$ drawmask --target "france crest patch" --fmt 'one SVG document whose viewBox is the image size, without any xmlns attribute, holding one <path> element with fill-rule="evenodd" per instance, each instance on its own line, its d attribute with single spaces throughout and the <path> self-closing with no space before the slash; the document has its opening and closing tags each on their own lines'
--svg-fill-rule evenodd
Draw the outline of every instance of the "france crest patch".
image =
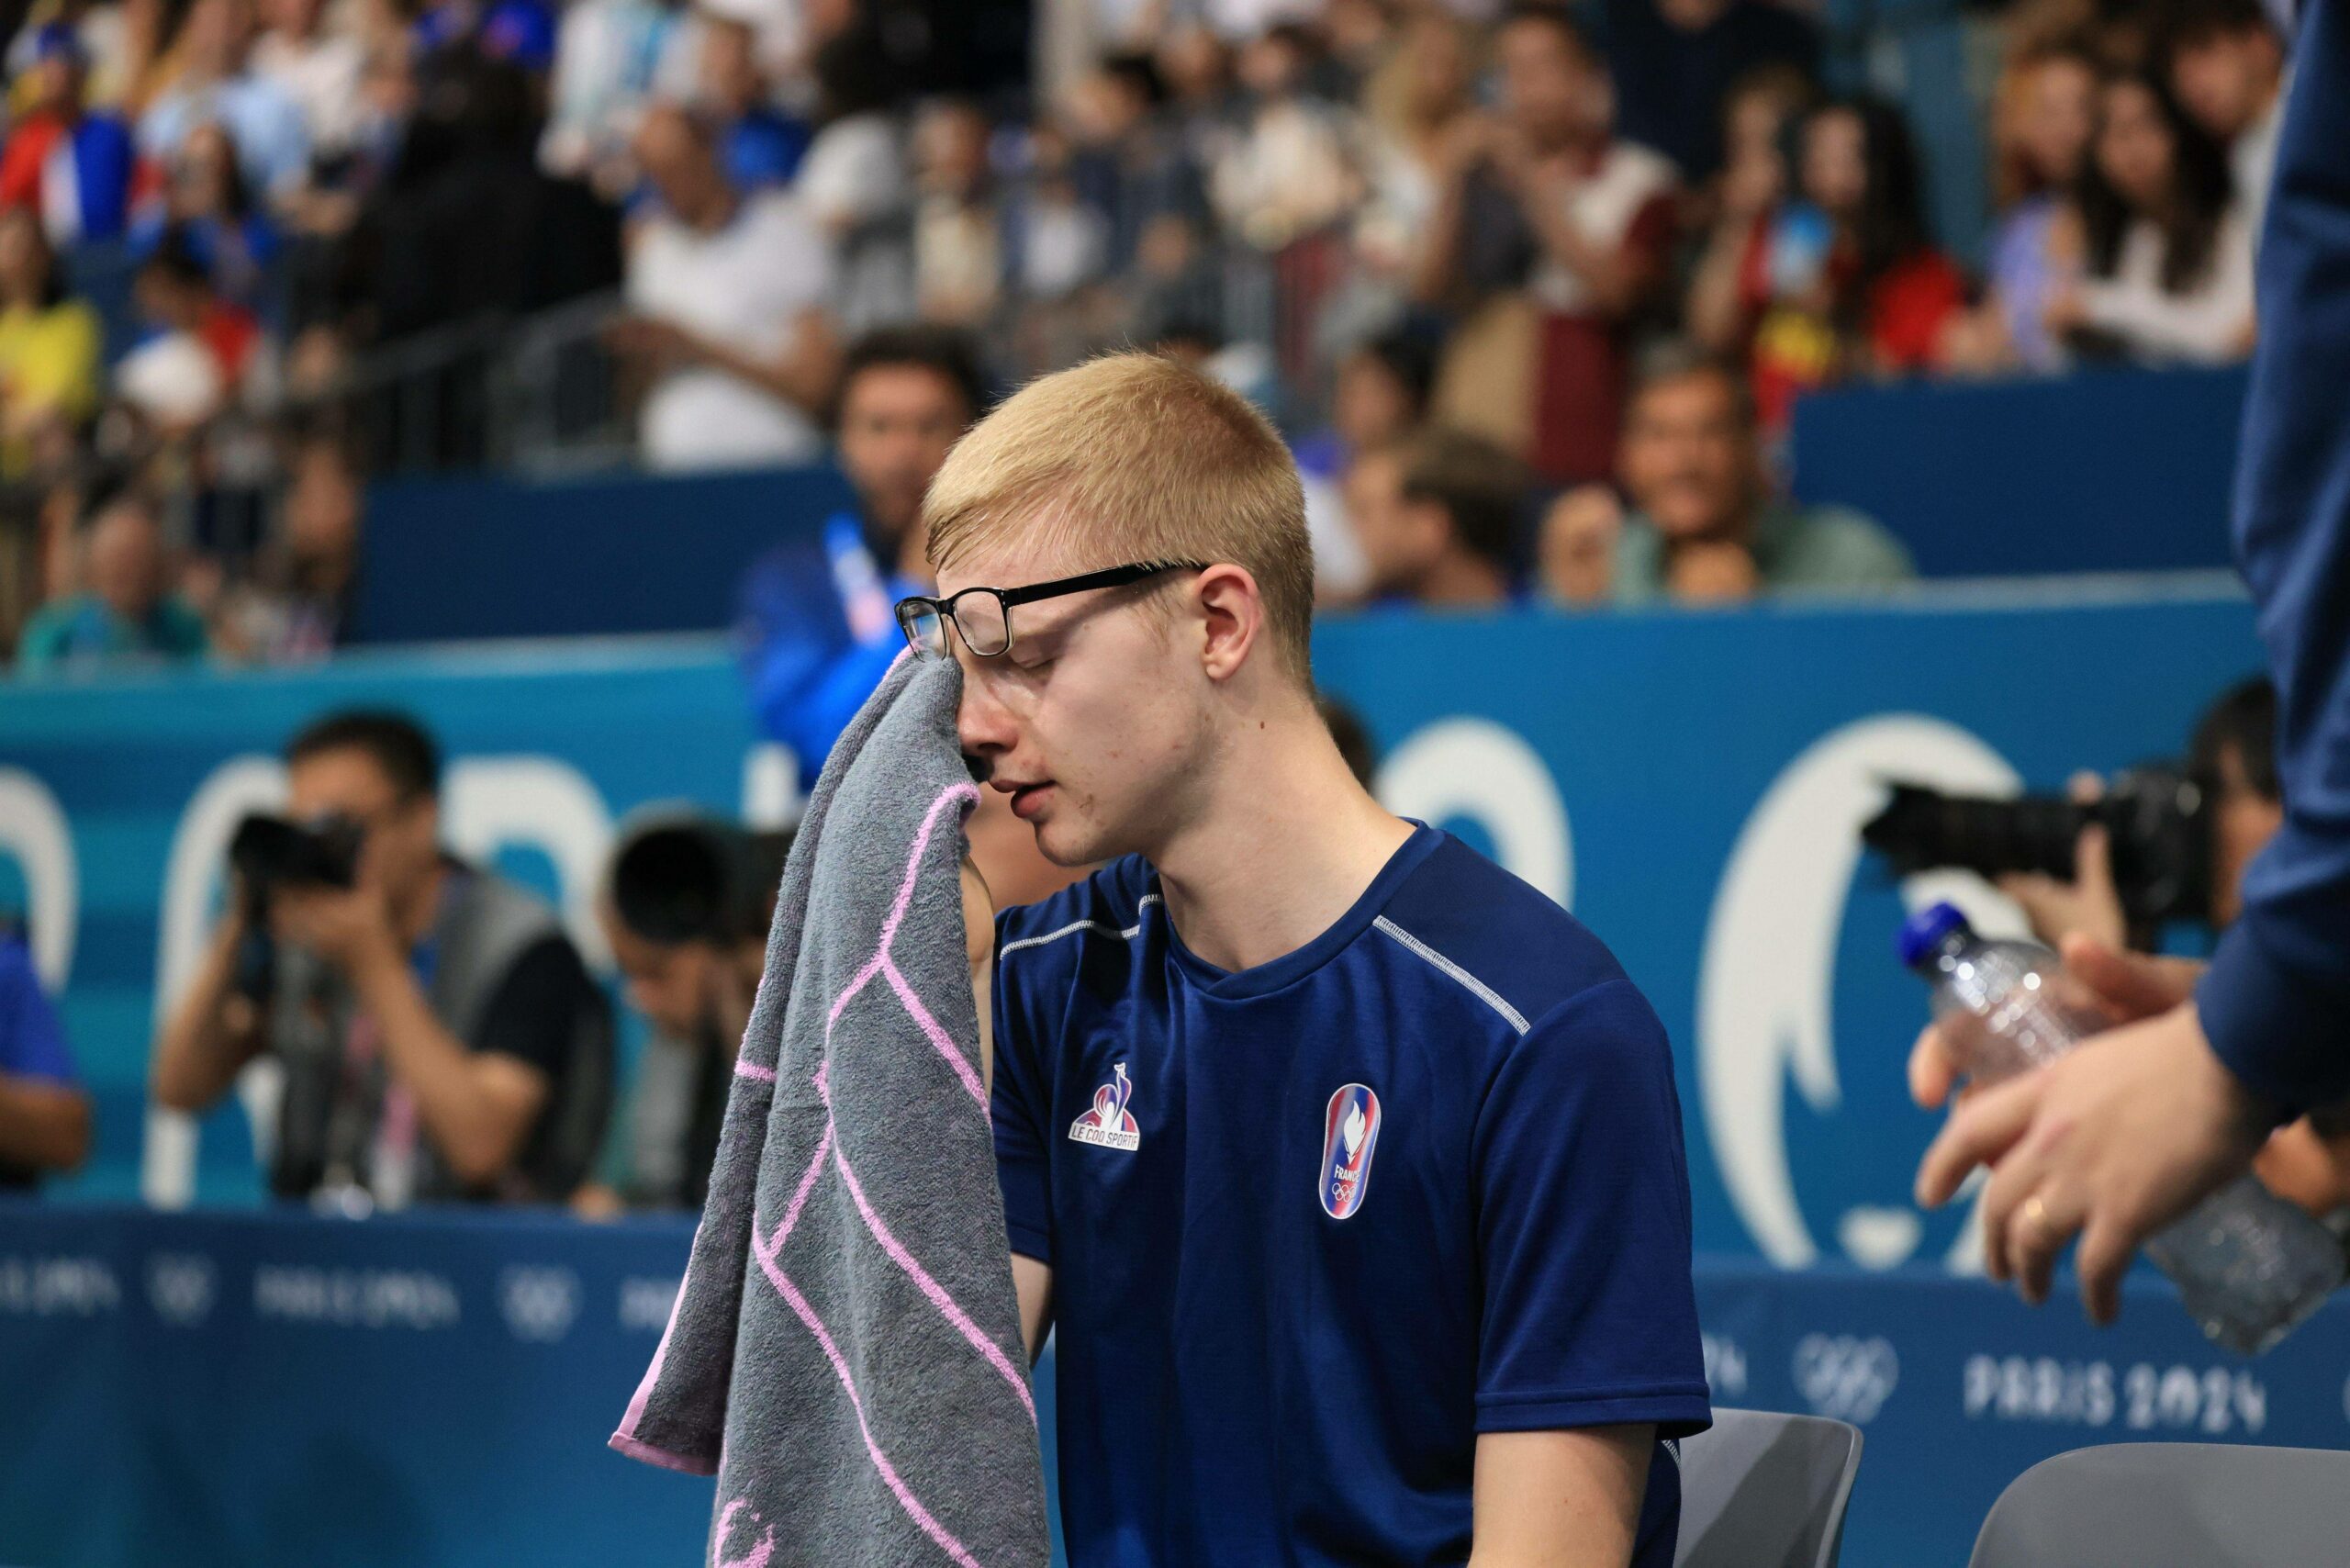
<svg viewBox="0 0 2350 1568">
<path fill-rule="evenodd" d="M 1324 1209 L 1335 1219 L 1344 1220 L 1353 1215 L 1363 1204 L 1382 1114 L 1377 1095 L 1367 1086 L 1352 1082 L 1337 1090 L 1328 1102 L 1317 1195 Z"/>
</svg>

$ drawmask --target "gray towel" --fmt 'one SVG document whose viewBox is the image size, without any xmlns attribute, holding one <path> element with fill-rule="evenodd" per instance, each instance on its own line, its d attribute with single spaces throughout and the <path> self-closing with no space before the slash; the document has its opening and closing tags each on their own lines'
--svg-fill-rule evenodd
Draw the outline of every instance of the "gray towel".
<svg viewBox="0 0 2350 1568">
<path fill-rule="evenodd" d="M 1039 1450 L 980 1073 L 958 877 L 962 820 L 978 798 L 955 739 L 960 673 L 953 664 L 901 658 L 837 743 L 814 791 L 787 867 L 758 996 L 747 1028 L 702 1218 L 668 1328 L 611 1444 L 632 1457 L 717 1479 L 711 1568 L 877 1568 L 948 1562 L 965 1568 L 1034 1568 L 1048 1554 Z"/>
</svg>

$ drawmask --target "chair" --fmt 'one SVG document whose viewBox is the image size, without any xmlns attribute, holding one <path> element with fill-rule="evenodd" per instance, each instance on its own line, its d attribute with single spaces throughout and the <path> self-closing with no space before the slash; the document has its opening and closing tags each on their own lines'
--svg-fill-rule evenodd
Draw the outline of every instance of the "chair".
<svg viewBox="0 0 2350 1568">
<path fill-rule="evenodd" d="M 1968 1568 L 2304 1568 L 2344 1561 L 2350 1549 L 2350 1452 L 2238 1445 L 2142 1443 L 2094 1447 L 2061 1454 L 2033 1466 L 2008 1486 L 1992 1508 L 1977 1539 Z"/>
<path fill-rule="evenodd" d="M 1818 1417 L 1716 1407 L 1711 1429 L 1680 1444 L 1682 1507 L 1675 1568 L 1834 1568 L 1863 1449 L 1863 1434 L 1852 1424 Z"/>
</svg>

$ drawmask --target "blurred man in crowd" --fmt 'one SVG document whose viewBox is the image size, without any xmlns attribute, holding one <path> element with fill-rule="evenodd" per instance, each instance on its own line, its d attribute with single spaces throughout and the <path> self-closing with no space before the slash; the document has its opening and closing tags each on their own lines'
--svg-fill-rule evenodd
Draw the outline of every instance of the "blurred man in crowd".
<svg viewBox="0 0 2350 1568">
<path fill-rule="evenodd" d="M 159 162 L 170 164 L 186 138 L 200 126 L 218 123 L 229 131 L 249 187 L 274 202 L 293 196 L 308 178 L 311 151 L 310 135 L 300 103 L 277 79 L 256 73 L 252 64 L 255 23 L 250 0 L 193 0 L 173 47 L 180 72 L 169 89 L 149 105 L 139 124 L 140 150 Z"/>
<path fill-rule="evenodd" d="M 757 721 L 767 735 L 792 748 L 804 788 L 812 788 L 834 741 L 904 645 L 893 617 L 897 599 L 928 590 L 931 579 L 918 520 L 922 499 L 949 449 L 983 409 L 985 391 L 974 344 L 956 330 L 927 326 L 880 330 L 857 340 L 845 355 L 836 408 L 836 459 L 856 497 L 856 510 L 834 515 L 818 532 L 796 534 L 755 564 L 743 585 L 738 610 L 744 674 Z M 1002 796 L 990 794 L 966 825 L 973 859 L 1000 906 L 1029 902 L 1066 885 L 1073 874 L 1045 860 Z"/>
<path fill-rule="evenodd" d="M 773 88 L 761 66 L 759 32 L 749 18 L 697 7 L 694 16 L 700 29 L 699 100 L 720 126 L 725 164 L 737 187 L 744 191 L 789 183 L 809 148 L 812 133 L 804 121 L 781 114 L 773 105 Z"/>
<path fill-rule="evenodd" d="M 0 206 L 29 208 L 40 217 L 50 242 L 61 247 L 119 238 L 126 226 L 139 158 L 129 127 L 112 114 L 88 112 L 85 107 L 86 61 L 76 32 L 61 22 L 38 28 L 32 45 L 32 96 L 0 151 Z"/>
<path fill-rule="evenodd" d="M 1449 171 L 1426 241 L 1416 290 L 1427 304 L 1472 308 L 1499 291 L 1522 290 L 1535 308 L 1540 324 L 1532 380 L 1528 456 L 1546 477 L 1575 483 L 1603 478 L 1612 463 L 1625 382 L 1628 331 L 1666 282 L 1676 224 L 1677 178 L 1666 158 L 1613 137 L 1614 91 L 1605 60 L 1563 8 L 1529 5 L 1512 7 L 1495 36 L 1503 111 L 1465 120 L 1448 155 Z"/>
<path fill-rule="evenodd" d="M 71 1171 L 84 1161 L 91 1140 L 91 1117 L 88 1095 L 81 1087 L 61 1023 L 34 970 L 31 956 L 21 931 L 0 925 L 0 1193 L 34 1187 L 44 1173 Z"/>
<path fill-rule="evenodd" d="M 87 526 L 84 543 L 82 576 L 87 589 L 42 607 L 25 627 L 18 645 L 18 667 L 28 675 L 133 667 L 200 657 L 207 649 L 207 634 L 200 615 L 167 591 L 168 555 L 152 504 L 140 495 L 126 492 L 103 505 Z"/>
<path fill-rule="evenodd" d="M 1589 610 L 1610 602 L 1615 592 L 1616 557 L 1624 527 L 1623 508 L 1612 489 L 1595 485 L 1572 489 L 1555 497 L 1544 511 L 1538 534 L 1535 565 L 1540 594 L 1555 607 Z"/>
<path fill-rule="evenodd" d="M 634 142 L 638 162 L 659 199 L 660 211 L 643 220 L 630 245 L 624 293 L 632 315 L 614 328 L 613 343 L 650 380 L 641 414 L 643 462 L 661 469 L 810 463 L 822 454 L 818 418 L 832 389 L 837 353 L 826 303 L 834 288 L 830 248 L 796 197 L 780 190 L 740 193 L 722 164 L 716 131 L 703 118 L 670 106 L 648 109 Z"/>
<path fill-rule="evenodd" d="M 274 1053 L 285 1075 L 269 1183 L 279 1197 L 316 1199 L 352 1213 L 427 1201 L 557 1202 L 571 1194 L 592 1159 L 610 1101 L 611 1047 L 609 1007 L 552 911 L 534 897 L 440 847 L 439 752 L 415 722 L 394 713 L 354 711 L 326 716 L 297 735 L 286 748 L 288 821 L 314 836 L 299 866 L 282 851 L 265 875 L 252 860 L 235 875 L 229 907 L 191 984 L 168 1014 L 151 1071 L 157 1102 L 197 1113 L 216 1103 L 256 1055 Z M 341 846 L 348 886 L 318 863 L 334 852 L 320 846 Z"/>
<path fill-rule="evenodd" d="M 2235 203 L 2256 238 L 2266 208 L 2277 150 L 2284 91 L 2284 45 L 2262 0 L 2173 0 L 2165 14 L 2159 43 L 2176 96 L 2190 117 L 2228 149 Z"/>
<path fill-rule="evenodd" d="M 648 823 L 626 837 L 615 854 L 598 911 L 631 1005 L 654 1030 L 636 1069 L 621 1133 L 625 1168 L 614 1185 L 582 1188 L 574 1207 L 593 1218 L 631 1207 L 699 1209 L 704 1200 L 734 1072 L 734 1061 L 761 978 L 767 931 L 789 835 L 754 834 L 715 820 L 689 817 Z"/>
<path fill-rule="evenodd" d="M 274 356 L 260 320 L 248 308 L 221 295 L 189 231 L 178 226 L 167 229 L 140 264 L 134 282 L 134 297 L 150 334 L 114 368 L 115 390 L 121 400 L 166 437 L 189 433 L 227 410 L 251 389 L 267 384 Z"/>
<path fill-rule="evenodd" d="M 1528 478 L 1511 458 L 1480 439 L 1450 431 L 1432 431 L 1408 442 L 1364 453 L 1352 464 L 1346 485 L 1348 513 L 1367 564 L 1371 598 L 1430 607 L 1473 608 L 1502 605 L 1511 598 L 1510 559 Z"/>
<path fill-rule="evenodd" d="M 1633 507 L 1616 548 L 1614 595 L 1618 603 L 1737 601 L 1780 591 L 1851 591 L 1880 588 L 1908 581 L 1915 570 L 1905 548 L 1874 521 L 1846 508 L 1799 505 L 1775 493 L 1762 458 L 1753 402 L 1746 381 L 1730 364 L 1669 345 L 1653 353 L 1641 365 L 1629 402 L 1619 461 L 1620 479 Z"/>
<path fill-rule="evenodd" d="M 755 563 L 743 588 L 740 609 L 744 672 L 755 712 L 766 734 L 792 748 L 811 787 L 834 740 L 904 645 L 892 616 L 896 599 L 922 590 L 929 577 L 916 521 L 923 496 L 950 447 L 979 412 L 984 392 L 974 346 L 961 334 L 945 329 L 908 328 L 878 331 L 857 341 L 845 355 L 837 403 L 836 459 L 856 497 L 856 509 L 829 518 L 819 535 L 797 534 Z"/>
<path fill-rule="evenodd" d="M 259 0 L 263 29 L 251 50 L 252 69 L 257 77 L 273 83 L 301 109 L 313 162 L 328 162 L 347 153 L 363 133 L 366 106 L 361 91 L 367 46 L 358 33 L 329 25 L 327 0 Z"/>
<path fill-rule="evenodd" d="M 231 593 L 216 622 L 224 648 L 233 655 L 269 665 L 302 664 L 322 659 L 351 641 L 357 592 L 364 492 L 353 461 L 343 442 L 330 434 L 314 431 L 300 438 L 287 457 L 288 483 L 282 500 L 279 546 L 258 576 Z"/>
</svg>

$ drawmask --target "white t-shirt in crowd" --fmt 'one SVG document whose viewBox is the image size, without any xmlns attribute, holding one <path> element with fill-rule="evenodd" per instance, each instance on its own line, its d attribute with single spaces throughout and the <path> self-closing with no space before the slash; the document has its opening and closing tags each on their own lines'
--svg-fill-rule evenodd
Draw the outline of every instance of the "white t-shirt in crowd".
<svg viewBox="0 0 2350 1568">
<path fill-rule="evenodd" d="M 2239 206 L 2232 206 L 2220 225 L 2210 266 L 2195 287 L 2175 294 L 2163 287 L 2161 274 L 2166 246 L 2162 231 L 2151 219 L 2134 219 L 2124 232 L 2114 274 L 2110 278 L 2084 280 L 2080 294 L 2087 324 L 2119 337 L 2133 359 L 2149 364 L 2225 364 L 2246 356 L 2255 310 L 2253 234 Z"/>
<path fill-rule="evenodd" d="M 361 92 L 366 49 L 357 38 L 324 34 L 300 41 L 275 31 L 263 34 L 252 48 L 251 67 L 255 74 L 273 80 L 301 107 L 314 155 L 329 155 L 347 150 L 356 140 L 365 106 Z"/>
<path fill-rule="evenodd" d="M 829 302 L 834 284 L 830 248 L 797 201 L 789 193 L 772 192 L 747 197 L 727 226 L 706 235 L 666 216 L 647 219 L 631 249 L 625 285 L 626 299 L 635 310 L 762 358 L 779 356 L 790 349 L 800 314 Z M 822 435 L 805 411 L 720 369 L 698 365 L 666 374 L 649 394 L 641 416 L 642 459 L 648 466 L 669 469 L 811 462 L 822 453 Z"/>
</svg>

